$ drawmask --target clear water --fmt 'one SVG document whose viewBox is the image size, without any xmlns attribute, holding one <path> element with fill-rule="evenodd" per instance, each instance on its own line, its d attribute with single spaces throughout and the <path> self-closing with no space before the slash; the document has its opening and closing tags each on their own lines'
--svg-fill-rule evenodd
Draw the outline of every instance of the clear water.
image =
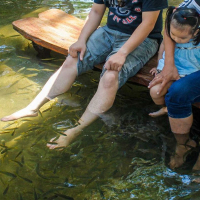
<svg viewBox="0 0 200 200">
<path fill-rule="evenodd" d="M 109 200 L 150 199 L 154 200 L 195 199 L 200 199 L 199 184 L 192 181 L 200 175 L 189 170 L 172 171 L 168 165 L 170 156 L 173 151 L 173 137 L 170 133 L 167 116 L 156 119 L 150 118 L 147 114 L 157 108 L 150 98 L 148 89 L 142 86 L 127 84 L 119 91 L 113 108 L 105 115 L 83 131 L 73 144 L 62 151 L 49 150 L 45 145 L 49 140 L 64 130 L 73 126 L 81 115 L 96 90 L 99 78 L 99 72 L 93 71 L 79 77 L 69 92 L 60 96 L 41 108 L 41 115 L 35 118 L 24 118 L 14 122 L 0 123 L 0 200 L 64 199 L 87 200 L 97 200 L 104 199 Z M 0 2 L 0 118 L 22 108 L 31 101 L 54 71 L 61 65 L 65 58 L 61 55 L 52 52 L 52 58 L 43 60 L 36 57 L 36 53 L 30 42 L 13 30 L 11 23 L 15 20 L 26 17 L 35 16 L 39 13 L 50 8 L 58 8 L 78 17 L 84 19 L 89 11 L 93 1 L 87 0 L 78 1 L 72 0 L 5 0 Z M 172 4 L 178 4 L 180 1 L 168 1 Z"/>
</svg>

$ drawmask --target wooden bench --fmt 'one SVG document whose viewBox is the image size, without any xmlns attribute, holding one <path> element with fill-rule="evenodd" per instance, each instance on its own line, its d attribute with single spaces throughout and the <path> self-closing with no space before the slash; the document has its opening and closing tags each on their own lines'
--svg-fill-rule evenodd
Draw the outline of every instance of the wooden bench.
<svg viewBox="0 0 200 200">
<path fill-rule="evenodd" d="M 77 41 L 79 35 L 84 24 L 84 21 L 78 18 L 68 14 L 61 10 L 57 9 L 50 9 L 39 14 L 37 18 L 33 17 L 21 19 L 13 22 L 13 28 L 26 38 L 32 41 L 35 48 L 41 56 L 48 54 L 48 57 L 51 50 L 67 56 L 70 45 Z M 149 82 L 154 78 L 149 72 L 153 67 L 156 67 L 157 63 L 157 55 L 155 55 L 137 74 L 129 79 L 130 82 L 136 83 L 144 86 L 148 86 Z M 99 69 L 102 69 L 103 64 L 99 64 L 101 65 L 94 66 Z M 200 108 L 200 103 L 196 103 L 195 106 Z"/>
<path fill-rule="evenodd" d="M 13 28 L 26 38 L 32 41 L 35 48 L 41 56 L 49 56 L 50 50 L 67 56 L 70 45 L 77 41 L 79 35 L 84 24 L 84 21 L 78 18 L 68 14 L 61 10 L 57 9 L 50 9 L 39 14 L 37 18 L 33 17 L 21 19 L 13 22 Z M 135 76 L 130 78 L 129 81 L 143 85 L 146 87 L 153 78 L 153 76 L 149 72 L 151 68 L 156 66 L 157 60 L 156 56 L 154 56 Z M 102 69 L 103 64 L 98 65 L 94 67 Z"/>
</svg>

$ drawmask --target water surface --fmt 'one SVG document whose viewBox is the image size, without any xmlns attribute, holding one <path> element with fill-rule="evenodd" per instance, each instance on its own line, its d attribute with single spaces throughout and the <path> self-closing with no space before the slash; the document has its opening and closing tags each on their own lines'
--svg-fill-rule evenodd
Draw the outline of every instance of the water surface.
<svg viewBox="0 0 200 200">
<path fill-rule="evenodd" d="M 0 122 L 0 199 L 6 200 L 23 199 L 27 200 L 50 199 L 100 200 L 129 199 L 163 199 L 199 199 L 199 185 L 191 181 L 199 177 L 190 170 L 184 170 L 174 171 L 169 168 L 168 164 L 170 156 L 173 151 L 173 137 L 170 133 L 167 115 L 157 119 L 149 118 L 148 113 L 157 109 L 150 98 L 148 89 L 142 86 L 127 84 L 119 91 L 113 108 L 106 114 L 82 132 L 75 142 L 63 151 L 51 151 L 45 145 L 52 137 L 57 136 L 63 131 L 75 125 L 97 88 L 100 72 L 92 71 L 83 75 L 78 78 L 69 92 L 58 97 L 41 108 L 41 115 L 34 118 L 26 118 L 6 123 Z M 26 17 L 35 16 L 39 13 L 50 8 L 59 8 L 84 20 L 92 4 L 90 0 L 75 1 L 63 0 L 4 0 L 0 4 L 0 118 L 24 107 L 33 99 L 50 76 L 64 61 L 65 57 L 52 52 L 52 58 L 40 60 L 30 42 L 13 30 L 11 23 L 15 20 Z M 168 1 L 177 5 L 180 1 Z"/>
</svg>

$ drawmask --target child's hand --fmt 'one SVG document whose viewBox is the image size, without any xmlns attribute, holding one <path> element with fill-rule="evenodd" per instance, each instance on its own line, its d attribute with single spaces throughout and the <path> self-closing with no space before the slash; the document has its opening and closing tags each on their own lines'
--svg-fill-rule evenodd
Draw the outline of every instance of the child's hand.
<svg viewBox="0 0 200 200">
<path fill-rule="evenodd" d="M 151 69 L 150 72 L 151 74 L 155 76 L 157 73 L 157 69 L 155 67 Z"/>
</svg>

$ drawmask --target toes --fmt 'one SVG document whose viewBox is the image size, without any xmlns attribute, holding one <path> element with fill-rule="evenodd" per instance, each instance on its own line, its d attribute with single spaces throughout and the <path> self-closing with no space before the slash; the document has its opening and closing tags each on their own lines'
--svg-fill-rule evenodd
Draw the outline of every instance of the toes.
<svg viewBox="0 0 200 200">
<path fill-rule="evenodd" d="M 11 116 L 7 116 L 2 118 L 1 117 L 1 121 L 5 121 L 3 122 L 14 120 L 9 117 Z"/>
<path fill-rule="evenodd" d="M 55 137 L 51 139 L 50 142 L 47 143 L 47 147 L 51 148 L 53 146 L 57 145 L 57 144 L 54 140 L 57 138 Z"/>
<path fill-rule="evenodd" d="M 47 143 L 47 147 L 50 149 L 62 150 L 66 147 L 63 146 L 60 146 L 57 140 L 55 142 L 56 137 L 55 137 L 51 139 L 50 142 Z"/>
</svg>

